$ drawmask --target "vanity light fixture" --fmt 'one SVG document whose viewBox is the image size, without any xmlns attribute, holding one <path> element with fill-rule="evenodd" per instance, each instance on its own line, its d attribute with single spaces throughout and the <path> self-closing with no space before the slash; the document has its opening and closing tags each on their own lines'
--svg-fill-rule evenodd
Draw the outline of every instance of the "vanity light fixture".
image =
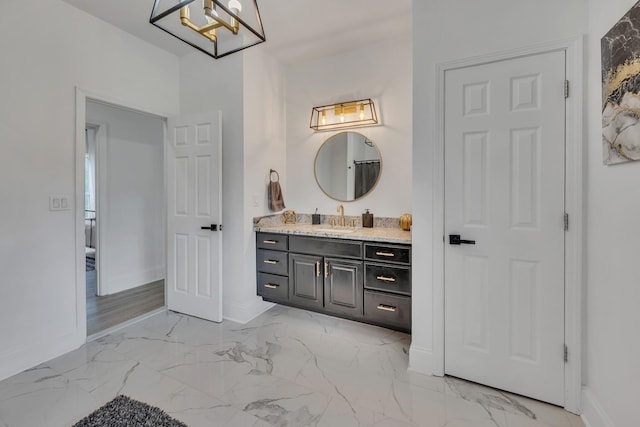
<svg viewBox="0 0 640 427">
<path fill-rule="evenodd" d="M 319 131 L 367 126 L 378 124 L 378 119 L 374 102 L 370 99 L 362 99 L 364 100 L 351 101 L 316 107 L 312 109 L 310 124 L 310 128 Z"/>
<path fill-rule="evenodd" d="M 256 0 L 232 0 L 228 1 L 216 0 L 155 0 L 150 19 L 150 23 L 197 49 L 217 59 L 266 41 L 260 14 Z"/>
</svg>

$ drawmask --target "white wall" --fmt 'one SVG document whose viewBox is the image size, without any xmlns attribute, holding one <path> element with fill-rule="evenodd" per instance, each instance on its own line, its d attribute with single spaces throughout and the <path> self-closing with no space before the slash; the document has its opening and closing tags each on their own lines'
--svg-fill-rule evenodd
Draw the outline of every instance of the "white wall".
<svg viewBox="0 0 640 427">
<path fill-rule="evenodd" d="M 194 113 L 221 109 L 223 117 L 223 223 L 224 227 L 223 252 L 223 314 L 225 318 L 242 322 L 246 322 L 271 306 L 256 296 L 255 261 L 255 236 L 253 232 L 253 217 L 267 214 L 266 187 L 270 168 L 277 169 L 286 192 L 286 172 L 284 156 L 284 119 L 283 110 L 284 88 L 280 66 L 268 58 L 259 46 L 215 61 L 198 52 L 183 57 L 180 62 L 181 70 L 180 86 L 181 108 L 182 113 Z"/>
<path fill-rule="evenodd" d="M 255 251 L 255 234 L 253 230 L 253 217 L 272 214 L 268 206 L 267 186 L 270 180 L 269 173 L 270 169 L 278 170 L 286 208 L 292 208 L 288 194 L 289 176 L 286 163 L 285 112 L 285 95 L 284 72 L 282 65 L 270 57 L 261 45 L 244 51 L 244 198 L 245 202 L 244 219 L 244 281 L 241 287 L 236 286 L 234 296 L 234 304 L 239 315 L 235 317 L 246 321 L 272 306 L 256 296 Z"/>
<path fill-rule="evenodd" d="M 344 204 L 345 215 L 359 215 L 368 207 L 375 216 L 397 217 L 406 212 L 411 212 L 412 204 L 411 158 L 412 154 L 412 64 L 411 37 L 390 40 L 367 47 L 301 64 L 287 66 L 286 72 L 286 100 L 287 174 L 291 178 L 287 184 L 288 207 L 298 212 L 311 213 L 318 207 L 320 213 L 335 214 L 338 202 L 325 195 L 316 184 L 314 173 L 314 159 L 319 148 L 326 139 L 339 132 L 315 132 L 308 127 L 312 107 L 336 102 L 372 98 L 375 102 L 382 125 L 353 129 L 368 137 L 377 144 L 382 156 L 382 171 L 378 186 L 370 193 L 360 200 Z"/>
<path fill-rule="evenodd" d="M 243 55 L 233 55 L 217 60 L 197 51 L 180 58 L 180 102 L 182 114 L 197 113 L 222 110 L 222 156 L 223 214 L 222 222 L 223 228 L 223 314 L 225 318 L 237 319 L 238 315 L 235 311 L 234 297 L 238 284 L 244 282 L 244 240 L 245 230 L 252 225 L 246 223 L 244 216 L 244 147 L 243 110 L 244 106 L 243 93 Z"/>
<path fill-rule="evenodd" d="M 436 66 L 443 62 L 534 45 L 539 43 L 580 36 L 586 32 L 587 6 L 583 0 L 546 0 L 536 1 L 488 0 L 480 2 L 472 0 L 413 2 L 414 37 L 413 42 L 413 217 L 412 238 L 413 242 L 412 295 L 412 344 L 410 354 L 411 369 L 429 373 L 443 373 L 443 349 L 438 347 L 443 331 L 434 330 L 433 317 L 443 308 L 435 303 L 433 273 L 434 248 L 441 247 L 442 236 L 433 236 L 431 226 L 437 212 L 442 212 L 442 207 L 433 205 L 434 186 L 433 173 L 438 164 L 435 150 L 437 134 L 436 111 L 437 106 L 436 77 Z"/>
<path fill-rule="evenodd" d="M 75 86 L 145 109 L 173 113 L 178 112 L 178 62 L 175 57 L 135 38 L 60 1 L 25 0 L 3 4 L 0 23 L 4 36 L 0 38 L 0 50 L 3 55 L 0 85 L 0 138 L 2 149 L 0 157 L 0 330 L 0 379 L 70 350 L 84 341 L 84 334 L 76 315 L 75 210 Z M 71 211 L 48 212 L 48 198 L 52 193 L 70 196 Z M 25 32 L 24 23 L 39 30 Z M 84 200 L 78 200 L 79 208 L 83 209 Z"/>
<path fill-rule="evenodd" d="M 602 160 L 601 115 L 601 84 L 600 39 L 636 2 L 636 0 L 613 0 L 605 2 L 589 0 L 589 32 L 586 45 L 587 57 L 587 141 L 588 159 L 587 252 L 586 275 L 588 279 L 586 293 L 586 383 L 585 416 L 592 427 L 624 427 L 638 425 L 638 406 L 640 402 L 640 341 L 638 337 L 640 289 L 637 262 L 640 249 L 640 230 L 635 227 L 640 209 L 640 163 L 632 162 L 611 166 L 604 166 Z"/>
<path fill-rule="evenodd" d="M 98 224 L 99 236 L 98 269 L 100 295 L 109 295 L 159 280 L 164 278 L 165 268 L 164 177 L 164 119 L 150 115 L 89 101 L 86 110 L 86 122 L 104 126 L 105 140 L 98 141 L 97 162 L 99 170 L 98 181 Z"/>
</svg>

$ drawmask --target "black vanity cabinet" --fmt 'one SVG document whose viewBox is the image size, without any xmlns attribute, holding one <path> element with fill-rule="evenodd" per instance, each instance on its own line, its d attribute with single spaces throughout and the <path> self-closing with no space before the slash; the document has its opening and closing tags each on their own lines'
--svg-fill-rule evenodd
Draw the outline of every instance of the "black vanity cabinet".
<svg viewBox="0 0 640 427">
<path fill-rule="evenodd" d="M 290 253 L 289 258 L 289 268 L 290 272 L 289 281 L 289 301 L 298 305 L 317 309 L 322 308 L 330 312 L 358 318 L 363 315 L 362 299 L 363 261 L 355 261 L 336 258 Z"/>
<path fill-rule="evenodd" d="M 411 330 L 411 271 L 410 267 L 411 253 L 410 245 L 379 244 L 366 242 L 365 247 L 365 255 L 364 308 L 365 322 L 394 327 L 401 330 Z"/>
<path fill-rule="evenodd" d="M 257 294 L 268 300 L 279 301 L 285 301 L 288 297 L 288 236 L 281 234 L 257 233 L 257 239 L 256 243 L 257 249 L 256 256 L 257 278 Z"/>
<path fill-rule="evenodd" d="M 363 314 L 362 285 L 363 279 L 362 242 L 300 236 L 290 236 L 289 259 L 289 302 L 301 306 L 317 309 L 354 318 L 361 318 Z"/>
<path fill-rule="evenodd" d="M 409 245 L 390 245 L 352 240 L 291 235 L 282 235 L 257 232 L 257 293 L 268 301 L 289 305 L 405 331 L 410 331 L 410 305 L 411 282 Z"/>
</svg>

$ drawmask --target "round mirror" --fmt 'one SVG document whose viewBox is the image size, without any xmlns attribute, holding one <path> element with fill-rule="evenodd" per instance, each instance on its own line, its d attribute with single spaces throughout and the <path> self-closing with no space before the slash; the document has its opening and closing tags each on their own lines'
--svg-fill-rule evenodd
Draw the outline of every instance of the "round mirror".
<svg viewBox="0 0 640 427">
<path fill-rule="evenodd" d="M 342 132 L 328 138 L 319 149 L 315 159 L 315 177 L 319 186 L 326 195 L 338 201 L 354 201 L 367 194 L 376 186 L 381 174 L 381 158 L 380 153 L 376 145 L 362 134 L 355 132 Z"/>
</svg>

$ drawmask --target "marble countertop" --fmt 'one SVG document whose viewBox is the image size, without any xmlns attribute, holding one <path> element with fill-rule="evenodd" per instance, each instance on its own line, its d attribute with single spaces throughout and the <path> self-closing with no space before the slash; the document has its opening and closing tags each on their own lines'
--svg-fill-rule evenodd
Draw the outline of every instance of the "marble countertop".
<svg viewBox="0 0 640 427">
<path fill-rule="evenodd" d="M 258 232 L 264 232 L 307 236 L 326 237 L 353 240 L 376 241 L 392 243 L 411 244 L 411 231 L 405 231 L 398 227 L 378 227 L 370 228 L 356 227 L 352 228 L 346 227 L 332 227 L 326 224 L 313 225 L 309 223 L 283 224 L 266 224 L 262 225 L 259 223 L 254 225 L 254 230 Z M 353 230 L 353 232 L 341 232 L 341 230 Z"/>
</svg>

